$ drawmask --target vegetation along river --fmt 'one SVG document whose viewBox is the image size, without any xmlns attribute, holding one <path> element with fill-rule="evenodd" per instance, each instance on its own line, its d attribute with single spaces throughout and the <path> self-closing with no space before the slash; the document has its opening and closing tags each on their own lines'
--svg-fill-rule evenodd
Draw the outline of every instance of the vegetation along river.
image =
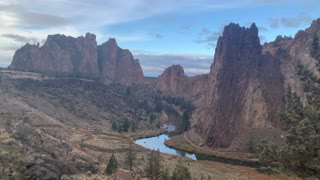
<svg viewBox="0 0 320 180">
<path fill-rule="evenodd" d="M 180 156 L 189 158 L 193 160 L 205 160 L 214 161 L 235 165 L 255 167 L 261 166 L 258 164 L 260 163 L 252 162 L 248 162 L 236 160 L 217 157 L 204 155 L 200 154 L 187 152 L 185 151 L 172 148 L 169 147 L 164 144 L 165 140 L 170 138 L 168 134 L 165 133 L 157 136 L 139 139 L 135 140 L 135 143 L 149 149 L 159 150 L 161 153 L 165 153 Z M 167 129 L 167 132 L 171 132 L 175 131 L 175 129 L 174 125 L 164 124 L 163 127 Z"/>
</svg>

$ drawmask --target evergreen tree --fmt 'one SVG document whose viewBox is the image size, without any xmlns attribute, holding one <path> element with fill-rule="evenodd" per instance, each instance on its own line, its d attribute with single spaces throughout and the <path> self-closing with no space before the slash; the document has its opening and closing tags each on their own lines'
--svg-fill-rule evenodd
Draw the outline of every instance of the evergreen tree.
<svg viewBox="0 0 320 180">
<path fill-rule="evenodd" d="M 109 174 L 115 173 L 117 171 L 118 167 L 117 159 L 115 157 L 113 153 L 109 160 L 109 162 L 105 170 L 106 173 Z"/>
<path fill-rule="evenodd" d="M 138 128 L 138 124 L 136 122 L 132 121 L 131 126 L 131 130 L 132 132 L 136 132 L 137 128 Z"/>
<path fill-rule="evenodd" d="M 315 104 L 309 103 L 304 108 L 301 101 L 296 93 L 292 93 L 290 88 L 288 88 L 286 98 L 286 106 L 280 117 L 286 127 L 285 143 L 281 145 L 278 145 L 264 141 L 260 149 L 260 153 L 259 157 L 261 162 L 268 164 L 273 164 L 280 165 L 297 173 L 304 175 L 311 175 L 320 176 L 320 113 Z"/>
<path fill-rule="evenodd" d="M 154 124 L 153 123 L 156 117 L 156 115 L 155 115 L 152 113 L 151 112 L 149 119 L 150 124 Z"/>
<path fill-rule="evenodd" d="M 161 125 L 160 121 L 158 121 L 156 126 L 159 130 L 160 129 Z"/>
<path fill-rule="evenodd" d="M 112 130 L 114 131 L 118 131 L 118 127 L 116 122 L 114 120 L 112 123 Z"/>
<path fill-rule="evenodd" d="M 189 171 L 188 167 L 185 166 L 182 161 L 181 158 L 180 158 L 177 163 L 172 175 L 171 180 L 190 180 L 192 179 Z"/>
<path fill-rule="evenodd" d="M 190 125 L 189 116 L 187 112 L 188 111 L 184 111 L 182 118 L 183 122 L 183 130 L 186 131 L 190 128 Z"/>
<path fill-rule="evenodd" d="M 159 100 L 158 99 L 155 103 L 155 106 L 154 111 L 160 113 L 161 113 L 161 112 L 164 108 L 164 107 L 161 101 Z"/>
<path fill-rule="evenodd" d="M 145 171 L 147 175 L 150 179 L 155 180 L 161 179 L 163 172 L 162 157 L 161 159 L 160 151 L 158 150 L 156 151 L 152 150 L 148 158 L 148 164 L 145 170 Z"/>
<path fill-rule="evenodd" d="M 166 167 L 166 169 L 162 171 L 161 178 L 159 179 L 163 180 L 167 180 L 171 179 L 170 174 L 168 169 Z"/>
<path fill-rule="evenodd" d="M 311 47 L 310 55 L 314 58 L 318 60 L 320 54 L 319 39 L 316 34 L 313 39 L 313 41 Z"/>
<path fill-rule="evenodd" d="M 118 128 L 118 133 L 122 133 L 122 125 L 120 124 Z"/>
<path fill-rule="evenodd" d="M 127 119 L 125 119 L 125 121 L 122 126 L 122 130 L 126 132 L 128 132 L 128 131 L 130 127 L 130 121 Z"/>
<path fill-rule="evenodd" d="M 126 96 L 130 96 L 131 93 L 130 88 L 131 87 L 127 87 L 126 92 Z"/>
<path fill-rule="evenodd" d="M 136 153 L 134 152 L 132 147 L 133 145 L 132 141 L 130 141 L 129 146 L 129 148 L 126 154 L 126 162 L 129 166 L 130 167 L 130 171 L 132 171 L 132 167 L 134 166 L 134 162 L 136 159 Z"/>
</svg>

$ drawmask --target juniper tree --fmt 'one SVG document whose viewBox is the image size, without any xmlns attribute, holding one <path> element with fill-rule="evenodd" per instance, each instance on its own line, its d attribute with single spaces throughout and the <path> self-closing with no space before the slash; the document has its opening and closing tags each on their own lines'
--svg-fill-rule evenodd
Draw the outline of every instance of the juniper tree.
<svg viewBox="0 0 320 180">
<path fill-rule="evenodd" d="M 180 158 L 177 163 L 174 170 L 172 175 L 171 180 L 190 180 L 192 179 L 188 167 L 185 166 L 182 161 L 181 158 Z"/>
<path fill-rule="evenodd" d="M 114 155 L 113 153 L 110 158 L 107 166 L 105 170 L 105 171 L 107 174 L 111 174 L 116 172 L 118 168 L 118 164 L 117 160 Z"/>
<path fill-rule="evenodd" d="M 133 146 L 132 140 L 131 142 L 130 140 L 129 147 L 129 148 L 126 154 L 126 162 L 129 166 L 130 167 L 130 171 L 132 171 L 132 167 L 134 166 L 134 162 L 136 159 L 136 153 L 134 151 L 132 146 Z"/>
<path fill-rule="evenodd" d="M 155 180 L 161 179 L 162 174 L 163 170 L 162 160 L 159 149 L 156 151 L 152 150 L 148 158 L 148 163 L 146 168 L 145 171 L 147 175 L 150 179 Z"/>
</svg>

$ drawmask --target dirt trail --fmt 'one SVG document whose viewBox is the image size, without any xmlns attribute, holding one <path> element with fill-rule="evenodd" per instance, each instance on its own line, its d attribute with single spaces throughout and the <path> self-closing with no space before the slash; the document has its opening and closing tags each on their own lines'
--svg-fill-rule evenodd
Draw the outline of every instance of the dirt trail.
<svg viewBox="0 0 320 180">
<path fill-rule="evenodd" d="M 72 147 L 77 150 L 85 154 L 90 157 L 94 160 L 97 160 L 98 158 L 98 156 L 88 151 L 80 146 L 80 144 L 86 142 L 84 141 L 89 141 L 93 139 L 94 139 L 93 135 L 90 133 L 86 131 L 78 129 L 77 129 L 73 131 L 76 131 L 78 133 L 80 132 L 83 136 L 84 137 L 86 138 L 79 141 L 72 142 Z"/>
<path fill-rule="evenodd" d="M 128 172 L 126 172 L 119 170 L 116 172 L 116 176 L 121 179 L 126 180 L 134 180 L 134 177 Z"/>
</svg>

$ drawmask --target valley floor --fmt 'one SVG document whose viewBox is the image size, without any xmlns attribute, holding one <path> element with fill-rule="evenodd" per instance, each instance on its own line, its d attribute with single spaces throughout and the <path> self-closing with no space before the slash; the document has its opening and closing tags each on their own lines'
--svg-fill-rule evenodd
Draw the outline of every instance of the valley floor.
<svg viewBox="0 0 320 180">
<path fill-rule="evenodd" d="M 36 74 L 30 73 L 23 73 L 7 72 L 0 75 L 0 175 L 1 179 L 25 179 L 55 177 L 59 178 L 61 174 L 67 174 L 68 179 L 111 179 L 115 176 L 121 179 L 140 179 L 144 177 L 144 171 L 150 150 L 135 144 L 133 148 L 137 155 L 133 172 L 129 172 L 129 168 L 126 162 L 126 154 L 129 148 L 129 144 L 133 139 L 160 134 L 163 130 L 155 128 L 149 128 L 143 119 L 139 121 L 141 128 L 134 133 L 130 131 L 121 133 L 112 131 L 112 121 L 127 117 L 137 117 L 128 110 L 129 106 L 123 101 L 117 91 L 89 81 L 63 79 L 50 81 Z M 268 175 L 259 173 L 253 168 L 242 166 L 237 166 L 211 161 L 196 161 L 186 158 L 181 158 L 189 169 L 193 178 L 200 179 L 201 175 L 215 179 L 298 179 L 282 174 Z M 104 172 L 111 154 L 115 154 L 120 170 L 113 176 L 107 176 Z M 166 154 L 162 154 L 163 160 L 163 166 L 172 172 L 180 157 Z M 190 143 L 187 137 L 183 136 L 180 140 L 183 146 Z M 190 152 L 199 147 L 191 144 Z M 109 101 L 100 101 L 107 98 Z"/>
</svg>

